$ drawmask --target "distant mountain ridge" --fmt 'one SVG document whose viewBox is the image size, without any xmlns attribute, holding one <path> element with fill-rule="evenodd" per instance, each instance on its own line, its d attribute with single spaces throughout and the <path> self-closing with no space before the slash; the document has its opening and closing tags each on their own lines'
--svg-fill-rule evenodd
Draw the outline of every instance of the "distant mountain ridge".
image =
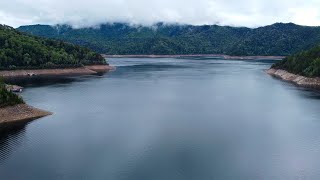
<svg viewBox="0 0 320 180">
<path fill-rule="evenodd" d="M 134 26 L 124 23 L 115 23 L 111 24 L 102 24 L 96 27 L 75 29 L 68 25 L 58 25 L 54 26 L 44 25 L 39 25 L 21 26 L 17 30 L 40 36 L 57 39 L 85 46 L 101 53 L 111 55 L 118 55 L 153 54 L 157 55 L 194 54 L 220 54 L 250 56 L 262 55 L 275 56 L 287 56 L 313 47 L 320 44 L 320 27 L 314 27 L 302 26 L 291 23 L 286 24 L 282 23 L 277 23 L 272 25 L 256 28 L 236 27 L 212 25 L 206 25 L 198 26 L 170 24 L 159 23 L 149 27 L 143 26 Z"/>
</svg>

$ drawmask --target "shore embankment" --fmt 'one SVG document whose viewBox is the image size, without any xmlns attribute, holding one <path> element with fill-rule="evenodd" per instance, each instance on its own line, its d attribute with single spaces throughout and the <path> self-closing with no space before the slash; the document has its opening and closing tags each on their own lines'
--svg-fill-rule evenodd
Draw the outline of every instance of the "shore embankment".
<svg viewBox="0 0 320 180">
<path fill-rule="evenodd" d="M 53 114 L 50 112 L 46 111 L 35 108 L 26 104 L 18 104 L 20 105 L 10 106 L 0 108 L 0 131 L 9 127 L 11 127 L 17 125 L 21 125 L 29 122 L 33 120 L 47 116 Z"/>
<path fill-rule="evenodd" d="M 234 56 L 219 54 L 188 54 L 182 55 L 184 54 L 178 55 L 108 55 L 104 54 L 102 55 L 106 58 L 174 58 L 193 57 L 207 57 L 220 58 L 230 60 L 260 60 L 266 59 L 277 60 L 281 60 L 285 58 L 284 56 Z"/>
<path fill-rule="evenodd" d="M 275 69 L 271 68 L 266 71 L 268 74 L 280 79 L 290 82 L 301 87 L 312 88 L 316 89 L 320 89 L 320 79 L 319 77 L 311 78 L 287 72 L 287 71 L 279 69 Z"/>
<path fill-rule="evenodd" d="M 89 66 L 86 66 L 75 68 L 52 69 L 44 69 L 16 70 L 8 70 L 0 71 L 0 76 L 4 77 L 5 78 L 16 78 L 23 77 L 42 76 L 59 76 L 78 75 L 90 75 L 105 72 L 107 72 L 114 69 L 114 67 L 107 65 L 93 65 Z"/>
</svg>

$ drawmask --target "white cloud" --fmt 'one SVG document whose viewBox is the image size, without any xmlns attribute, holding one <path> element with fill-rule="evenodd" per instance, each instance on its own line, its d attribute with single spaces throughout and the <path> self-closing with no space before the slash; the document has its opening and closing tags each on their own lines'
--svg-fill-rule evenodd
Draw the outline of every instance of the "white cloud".
<svg viewBox="0 0 320 180">
<path fill-rule="evenodd" d="M 320 14 L 318 10 L 320 6 L 320 0 L 219 0 L 1 0 L 0 5 L 0 23 L 10 25 L 15 27 L 27 24 L 47 24 L 68 23 L 74 26 L 90 26 L 106 22 L 127 22 L 135 24 L 144 24 L 149 25 L 158 22 L 180 23 L 197 25 L 202 24 L 215 24 L 252 27 L 270 24 L 277 22 L 292 22 L 304 25 L 320 25 Z"/>
</svg>

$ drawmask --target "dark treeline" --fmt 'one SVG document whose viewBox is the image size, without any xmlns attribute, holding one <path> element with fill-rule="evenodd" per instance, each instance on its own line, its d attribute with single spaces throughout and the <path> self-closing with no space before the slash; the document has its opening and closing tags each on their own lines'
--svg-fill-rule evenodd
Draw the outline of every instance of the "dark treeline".
<svg viewBox="0 0 320 180">
<path fill-rule="evenodd" d="M 22 26 L 18 30 L 44 37 L 53 38 L 88 47 L 101 53 L 113 55 L 116 54 L 124 55 L 129 54 L 154 54 L 159 55 L 166 54 L 170 55 L 179 54 L 216 54 L 239 55 L 281 55 L 286 56 L 304 50 L 308 49 L 320 43 L 320 27 L 315 27 L 301 26 L 290 23 L 288 24 L 278 23 L 268 26 L 257 28 L 234 27 L 213 25 L 207 25 L 199 26 L 168 24 L 158 23 L 151 27 L 139 26 L 132 26 L 122 23 L 116 23 L 112 24 L 103 24 L 97 27 L 91 28 L 83 28 L 75 29 L 67 25 L 60 25 L 52 26 L 44 25 Z"/>
<path fill-rule="evenodd" d="M 309 50 L 298 53 L 294 55 L 290 56 L 279 62 L 273 65 L 272 67 L 278 69 L 283 69 L 295 74 L 297 74 L 309 77 L 320 77 L 320 46 L 317 46 Z"/>
<path fill-rule="evenodd" d="M 106 64 L 105 59 L 99 54 L 91 50 L 75 45 L 69 43 L 65 43 L 61 41 L 53 40 L 37 37 L 20 32 L 8 26 L 0 25 L 0 69 L 22 69 L 45 68 L 55 68 L 74 67 L 78 67 L 83 65 L 100 64 Z"/>
</svg>

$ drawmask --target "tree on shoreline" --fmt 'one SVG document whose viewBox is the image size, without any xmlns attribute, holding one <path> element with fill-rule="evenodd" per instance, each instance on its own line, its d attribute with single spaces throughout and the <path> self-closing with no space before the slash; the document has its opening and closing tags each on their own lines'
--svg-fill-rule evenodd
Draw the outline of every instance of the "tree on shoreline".
<svg viewBox="0 0 320 180">
<path fill-rule="evenodd" d="M 12 92 L 9 92 L 6 88 L 5 84 L 2 78 L 0 76 L 0 109 L 1 107 L 12 106 L 18 104 L 23 104 L 24 102 L 22 98 L 16 94 Z"/>
</svg>

